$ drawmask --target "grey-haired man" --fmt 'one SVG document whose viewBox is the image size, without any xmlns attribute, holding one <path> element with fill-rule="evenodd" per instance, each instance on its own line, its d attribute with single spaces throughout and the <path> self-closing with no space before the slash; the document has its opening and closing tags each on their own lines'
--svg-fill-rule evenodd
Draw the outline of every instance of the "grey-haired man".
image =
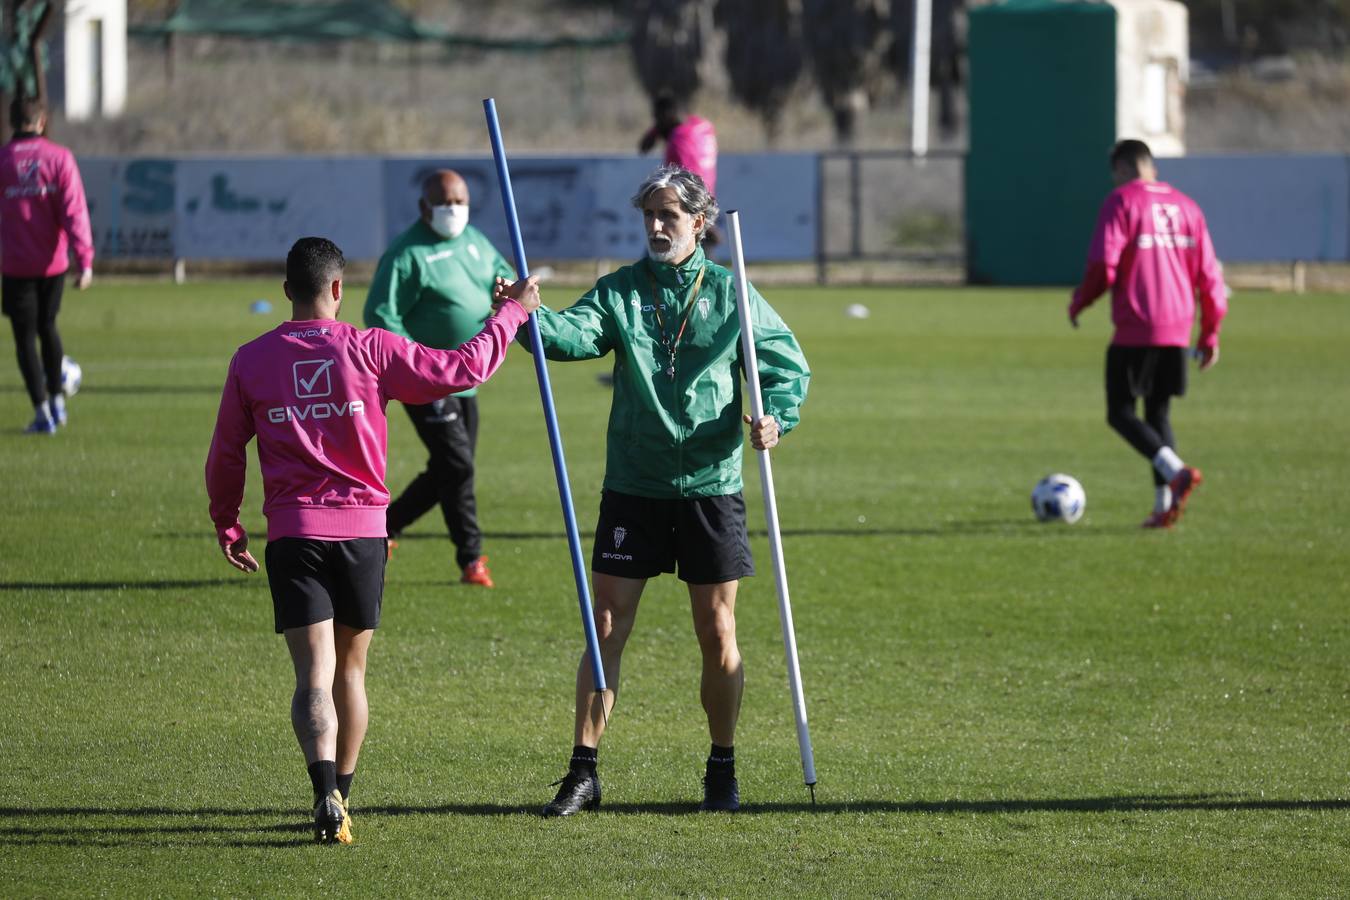
<svg viewBox="0 0 1350 900">
<path fill-rule="evenodd" d="M 742 662 L 735 636 L 735 603 L 739 578 L 755 574 L 746 531 L 741 472 L 744 423 L 755 449 L 769 449 L 798 422 L 810 372 L 795 337 L 774 310 L 751 288 L 752 318 L 766 415 L 755 423 L 742 414 L 740 330 L 732 272 L 706 259 L 700 244 L 718 209 L 700 176 L 676 166 L 664 166 L 645 179 L 632 203 L 644 215 L 647 257 L 604 277 L 573 306 L 557 313 L 540 306 L 538 322 L 547 358 L 563 362 L 612 355 L 614 395 L 607 435 L 607 463 L 592 560 L 595 618 L 608 691 L 595 692 L 589 659 L 583 657 L 576 678 L 575 744 L 568 772 L 544 815 L 565 816 L 601 804 L 595 755 L 617 692 L 621 656 L 648 578 L 675 571 L 688 587 L 694 627 L 702 655 L 701 697 L 712 741 L 704 782 L 703 810 L 735 811 L 740 805 L 733 746 L 743 687 Z M 512 288 L 498 279 L 497 299 L 512 295 Z"/>
</svg>

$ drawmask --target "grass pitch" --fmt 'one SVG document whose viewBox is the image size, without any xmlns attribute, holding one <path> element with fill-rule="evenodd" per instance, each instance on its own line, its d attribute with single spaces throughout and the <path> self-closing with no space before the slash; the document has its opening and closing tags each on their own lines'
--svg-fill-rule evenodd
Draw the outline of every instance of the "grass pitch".
<svg viewBox="0 0 1350 900">
<path fill-rule="evenodd" d="M 62 330 L 86 377 L 66 431 L 52 439 L 20 436 L 30 412 L 12 361 L 0 365 L 0 448 L 9 496 L 0 515 L 0 648 L 8 704 L 0 725 L 0 894 L 8 897 L 82 895 L 614 895 L 1334 896 L 1350 885 L 1350 550 L 1346 469 L 1350 432 L 1350 304 L 1345 296 L 1237 296 L 1217 369 L 1197 375 L 1173 414 L 1184 457 L 1207 475 L 1181 525 L 1169 534 L 1138 530 L 1153 501 L 1148 469 L 1104 424 L 1101 376 L 1108 315 L 1098 307 L 1075 333 L 1064 320 L 1065 291 L 777 289 L 766 294 L 800 336 L 815 374 L 802 425 L 774 454 L 781 515 L 820 784 L 814 809 L 801 782 L 755 468 L 748 457 L 747 498 L 761 574 L 743 585 L 738 620 L 748 680 L 737 751 L 745 811 L 733 817 L 695 814 L 708 736 L 697 698 L 698 656 L 682 587 L 669 577 L 651 584 L 625 662 L 621 699 L 601 752 L 604 810 L 563 822 L 537 818 L 570 751 L 572 676 L 582 641 L 544 431 L 528 356 L 517 349 L 483 395 L 478 498 L 497 590 L 461 588 L 436 514 L 416 526 L 395 555 L 368 678 L 373 721 L 354 789 L 354 847 L 309 845 L 309 785 L 287 720 L 291 673 L 262 575 L 243 577 L 220 559 L 207 515 L 201 472 L 227 361 L 235 347 L 285 317 L 278 283 L 235 283 L 104 285 L 67 297 Z M 605 363 L 551 368 L 583 535 L 595 524 L 608 393 L 595 382 Z M 1078 476 L 1089 494 L 1086 518 L 1072 528 L 1037 525 L 1027 499 L 1035 480 L 1056 469 Z M 400 490 L 424 461 L 406 416 L 392 409 L 390 485 Z M 243 518 L 259 549 L 265 532 L 255 463 Z M 248 314 L 257 297 L 272 299 L 274 316 Z M 852 302 L 871 307 L 866 321 L 842 314 Z M 552 287 L 546 298 L 557 306 L 577 292 Z M 354 285 L 346 317 L 355 315 L 365 291 Z"/>
</svg>

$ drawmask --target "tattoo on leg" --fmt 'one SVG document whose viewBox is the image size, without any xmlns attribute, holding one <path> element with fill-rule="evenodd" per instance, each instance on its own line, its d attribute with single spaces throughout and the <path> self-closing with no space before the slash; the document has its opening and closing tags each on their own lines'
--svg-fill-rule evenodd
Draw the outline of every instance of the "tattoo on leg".
<svg viewBox="0 0 1350 900">
<path fill-rule="evenodd" d="M 292 715 L 296 730 L 302 740 L 314 740 L 337 726 L 332 715 L 332 702 L 328 691 L 316 688 L 297 690 L 293 698 Z"/>
</svg>

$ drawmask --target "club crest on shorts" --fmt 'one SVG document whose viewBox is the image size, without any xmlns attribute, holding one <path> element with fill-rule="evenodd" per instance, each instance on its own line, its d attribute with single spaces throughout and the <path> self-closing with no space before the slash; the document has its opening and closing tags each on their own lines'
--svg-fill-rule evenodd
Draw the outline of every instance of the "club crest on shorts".
<svg viewBox="0 0 1350 900">
<path fill-rule="evenodd" d="M 614 528 L 612 532 L 613 543 L 614 549 L 619 549 L 627 535 L 627 530 L 621 526 Z"/>
<path fill-rule="evenodd" d="M 709 297 L 700 297 L 697 302 L 698 307 L 701 319 L 704 321 L 708 320 L 709 316 L 711 301 Z"/>
</svg>

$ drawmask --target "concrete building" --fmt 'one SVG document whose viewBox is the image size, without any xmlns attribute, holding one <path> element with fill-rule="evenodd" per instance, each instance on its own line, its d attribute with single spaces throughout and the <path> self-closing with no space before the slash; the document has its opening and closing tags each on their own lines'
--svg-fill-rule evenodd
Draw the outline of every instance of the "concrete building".
<svg viewBox="0 0 1350 900">
<path fill-rule="evenodd" d="M 125 108 L 127 87 L 127 0 L 67 0 L 62 18 L 47 44 L 49 56 L 48 91 L 52 109 L 72 121 L 119 116 Z"/>
</svg>

